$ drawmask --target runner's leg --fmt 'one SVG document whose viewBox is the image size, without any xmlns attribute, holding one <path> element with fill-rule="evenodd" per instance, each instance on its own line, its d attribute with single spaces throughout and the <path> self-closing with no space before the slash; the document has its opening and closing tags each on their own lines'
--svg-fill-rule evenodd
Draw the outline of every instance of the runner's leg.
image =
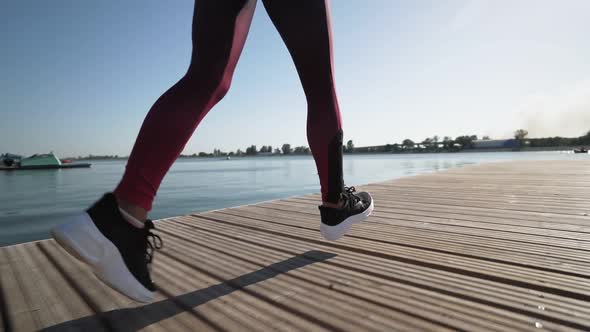
<svg viewBox="0 0 590 332">
<path fill-rule="evenodd" d="M 273 0 L 262 0 L 265 8 L 285 43 L 293 59 L 306 96 L 308 106 L 307 121 L 307 137 L 316 165 L 320 180 L 323 202 L 338 203 L 344 188 L 342 166 L 342 131 L 341 118 L 335 89 L 333 61 L 331 23 L 328 0 L 303 0 L 295 1 Z"/>
<path fill-rule="evenodd" d="M 248 33 L 255 7 L 256 0 L 196 0 L 195 4 L 192 35 L 193 41 L 193 49 L 191 63 L 184 77 L 158 99 L 146 116 L 127 164 L 124 176 L 114 193 L 123 206 L 134 207 L 130 212 L 141 212 L 145 213 L 151 209 L 153 200 L 163 178 L 180 153 L 198 125 L 213 106 L 223 98 L 229 88 L 233 73 Z"/>
</svg>

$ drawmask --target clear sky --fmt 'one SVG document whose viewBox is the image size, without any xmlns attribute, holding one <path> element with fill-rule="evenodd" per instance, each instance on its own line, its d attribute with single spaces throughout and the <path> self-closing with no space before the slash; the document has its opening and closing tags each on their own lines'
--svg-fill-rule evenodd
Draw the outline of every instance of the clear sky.
<svg viewBox="0 0 590 332">
<path fill-rule="evenodd" d="M 528 128 L 532 136 L 549 135 L 578 136 L 590 130 L 590 19 L 590 0 L 429 0 L 411 1 L 376 0 L 362 1 L 332 0 L 332 10 L 337 90 L 343 115 L 345 140 L 352 139 L 356 146 L 401 142 L 405 138 L 420 140 L 433 135 L 446 136 L 472 134 L 509 137 L 516 128 Z M 185 72 L 190 56 L 190 37 L 193 1 L 143 0 L 139 1 L 7 0 L 0 3 L 0 151 L 26 154 L 53 151 L 64 157 L 90 154 L 128 154 L 144 117 L 154 101 Z M 252 27 L 229 93 L 205 119 L 183 153 L 209 152 L 216 148 L 228 151 L 251 145 L 307 145 L 305 132 L 306 104 L 292 61 L 262 6 L 258 3 Z"/>
</svg>

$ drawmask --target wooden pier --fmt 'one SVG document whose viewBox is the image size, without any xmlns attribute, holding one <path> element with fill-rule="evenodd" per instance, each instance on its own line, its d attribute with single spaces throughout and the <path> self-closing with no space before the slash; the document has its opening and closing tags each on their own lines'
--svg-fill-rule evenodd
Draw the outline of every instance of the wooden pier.
<svg viewBox="0 0 590 332">
<path fill-rule="evenodd" d="M 52 239 L 0 248 L 0 329 L 19 331 L 117 330 L 124 331 L 263 331 L 268 330 L 323 331 L 590 331 L 590 161 L 575 161 L 519 162 L 484 164 L 357 187 L 371 192 L 376 202 L 375 212 L 368 222 L 358 225 L 339 242 L 326 242 L 319 235 L 318 194 L 160 220 L 156 225 L 165 247 L 156 253 L 153 276 L 160 290 L 155 301 L 149 304 L 136 303 L 98 282 L 89 269 L 67 254 Z"/>
</svg>

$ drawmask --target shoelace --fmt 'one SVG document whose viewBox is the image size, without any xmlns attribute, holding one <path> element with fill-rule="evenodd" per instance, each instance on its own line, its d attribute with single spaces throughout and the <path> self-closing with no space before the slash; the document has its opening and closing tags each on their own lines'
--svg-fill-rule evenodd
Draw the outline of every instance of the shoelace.
<svg viewBox="0 0 590 332">
<path fill-rule="evenodd" d="M 357 203 L 361 199 L 353 193 L 357 191 L 356 190 L 354 186 L 350 186 L 352 187 L 344 187 L 344 191 L 343 195 L 347 201 L 345 204 L 349 204 L 349 205 L 352 209 Z"/>
<path fill-rule="evenodd" d="M 350 194 L 354 193 L 355 191 L 356 193 L 356 190 L 354 186 L 348 187 L 345 186 L 344 188 L 345 192 L 346 192 Z"/>
<path fill-rule="evenodd" d="M 146 233 L 146 243 L 147 241 L 146 249 L 146 253 L 145 255 L 146 261 L 149 265 L 152 262 L 154 251 L 163 248 L 163 242 L 159 235 L 155 234 L 150 231 L 152 229 L 156 229 L 152 221 L 148 219 L 145 223 L 144 229 Z"/>
</svg>

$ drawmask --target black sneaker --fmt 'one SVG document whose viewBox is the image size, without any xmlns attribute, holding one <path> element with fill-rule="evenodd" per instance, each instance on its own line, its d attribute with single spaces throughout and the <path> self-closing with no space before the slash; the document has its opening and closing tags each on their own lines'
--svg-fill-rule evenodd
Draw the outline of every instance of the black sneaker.
<svg viewBox="0 0 590 332">
<path fill-rule="evenodd" d="M 150 231 L 155 228 L 151 220 L 147 220 L 143 229 L 136 228 L 126 221 L 121 214 L 115 196 L 111 193 L 107 193 L 84 213 L 72 217 L 65 223 L 52 230 L 52 236 L 68 253 L 91 266 L 96 276 L 108 285 L 134 300 L 142 302 L 150 302 L 153 298 L 153 293 L 156 289 L 150 277 L 148 265 L 152 260 L 154 250 L 162 248 L 162 239 Z"/>
<path fill-rule="evenodd" d="M 352 224 L 361 222 L 367 219 L 374 209 L 374 204 L 372 198 L 369 193 L 363 192 L 355 193 L 355 187 L 345 187 L 345 192 L 341 194 L 344 204 L 342 208 L 332 208 L 323 206 L 319 206 L 321 218 L 320 231 L 323 237 L 328 240 L 337 240 L 343 236 L 351 228 Z"/>
</svg>

